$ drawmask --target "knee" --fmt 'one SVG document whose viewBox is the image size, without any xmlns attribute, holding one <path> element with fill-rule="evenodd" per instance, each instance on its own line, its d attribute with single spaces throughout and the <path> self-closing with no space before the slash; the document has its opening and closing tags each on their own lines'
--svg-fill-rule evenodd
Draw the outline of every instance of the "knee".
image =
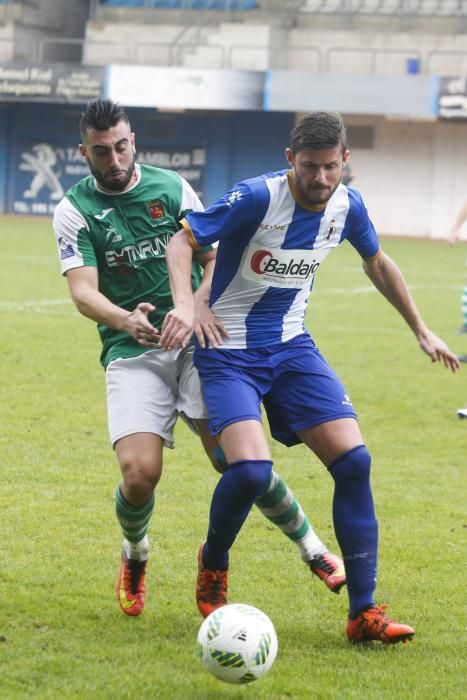
<svg viewBox="0 0 467 700">
<path fill-rule="evenodd" d="M 229 470 L 235 470 L 236 481 L 243 494 L 248 495 L 255 499 L 262 495 L 269 485 L 272 471 L 272 462 L 268 460 L 241 461 L 230 465 Z"/>
<path fill-rule="evenodd" d="M 119 456 L 120 467 L 126 493 L 128 494 L 130 502 L 139 501 L 141 498 L 146 499 L 151 496 L 159 481 L 162 470 L 162 465 L 157 463 L 153 459 L 129 452 L 127 452 Z"/>
<path fill-rule="evenodd" d="M 328 468 L 335 481 L 352 479 L 352 480 L 364 482 L 369 480 L 371 465 L 371 456 L 365 445 L 359 445 L 341 456 L 331 464 Z"/>
</svg>

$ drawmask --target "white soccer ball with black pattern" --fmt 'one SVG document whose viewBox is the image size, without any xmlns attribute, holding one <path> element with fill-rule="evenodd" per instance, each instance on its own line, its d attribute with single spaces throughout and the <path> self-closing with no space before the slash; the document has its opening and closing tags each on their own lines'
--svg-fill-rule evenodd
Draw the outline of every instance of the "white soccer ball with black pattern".
<svg viewBox="0 0 467 700">
<path fill-rule="evenodd" d="M 273 624 L 267 615 L 257 608 L 244 604 L 230 604 L 217 609 L 204 620 L 199 630 L 197 639 L 200 658 L 206 669 L 218 679 L 232 684 L 245 684 L 256 680 L 265 674 L 271 667 L 276 657 L 278 646 L 277 636 Z"/>
</svg>

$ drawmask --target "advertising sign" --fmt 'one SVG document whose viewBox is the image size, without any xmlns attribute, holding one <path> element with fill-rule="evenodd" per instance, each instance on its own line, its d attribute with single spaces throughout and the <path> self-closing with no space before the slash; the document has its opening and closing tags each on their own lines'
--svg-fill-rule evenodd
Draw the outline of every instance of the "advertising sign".
<svg viewBox="0 0 467 700">
<path fill-rule="evenodd" d="M 184 146 L 180 148 L 175 147 L 171 149 L 150 147 L 147 148 L 143 147 L 137 151 L 136 160 L 140 163 L 144 163 L 158 167 L 176 171 L 185 179 L 189 182 L 199 197 L 203 202 L 204 192 L 204 179 L 207 153 L 205 148 L 199 147 L 188 147 Z"/>
<path fill-rule="evenodd" d="M 104 68 L 92 67 L 86 67 L 76 64 L 36 64 L 0 64 L 0 101 L 40 101 L 50 103 L 84 103 L 102 93 L 104 78 Z"/>
<path fill-rule="evenodd" d="M 467 78 L 461 77 L 442 77 L 440 80 L 440 85 L 438 101 L 438 117 L 441 119 L 467 119 Z"/>
<path fill-rule="evenodd" d="M 113 99 L 127 106 L 152 107 L 168 109 L 257 110 L 261 110 L 263 105 L 263 94 L 265 74 L 261 72 L 240 70 L 221 70 L 170 68 L 162 68 L 151 66 L 121 65 L 110 65 L 106 79 L 106 94 Z"/>
<path fill-rule="evenodd" d="M 22 141 L 11 152 L 11 165 L 10 192 L 8 209 L 13 213 L 28 215 L 52 215 L 56 205 L 70 187 L 83 177 L 89 175 L 89 169 L 76 146 L 63 146 L 51 141 L 45 142 Z M 151 146 L 143 147 L 137 152 L 136 161 L 177 171 L 182 176 L 188 180 L 201 199 L 203 198 L 204 177 L 206 161 L 206 149 L 202 147 L 162 148 Z"/>
</svg>

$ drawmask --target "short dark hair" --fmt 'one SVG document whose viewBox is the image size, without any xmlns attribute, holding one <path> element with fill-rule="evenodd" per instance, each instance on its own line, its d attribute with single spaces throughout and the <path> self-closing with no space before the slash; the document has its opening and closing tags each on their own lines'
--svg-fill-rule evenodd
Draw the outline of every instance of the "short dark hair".
<svg viewBox="0 0 467 700">
<path fill-rule="evenodd" d="M 83 140 L 88 130 L 93 129 L 100 131 L 105 131 L 114 126 L 119 122 L 123 121 L 129 124 L 129 119 L 124 109 L 120 104 L 113 101 L 109 98 L 99 97 L 88 102 L 85 110 L 81 115 L 79 126 L 81 138 Z"/>
<path fill-rule="evenodd" d="M 318 150 L 339 147 L 344 151 L 348 149 L 346 130 L 342 116 L 336 112 L 316 111 L 303 116 L 292 130 L 290 136 L 290 147 L 295 153 L 306 148 Z"/>
</svg>

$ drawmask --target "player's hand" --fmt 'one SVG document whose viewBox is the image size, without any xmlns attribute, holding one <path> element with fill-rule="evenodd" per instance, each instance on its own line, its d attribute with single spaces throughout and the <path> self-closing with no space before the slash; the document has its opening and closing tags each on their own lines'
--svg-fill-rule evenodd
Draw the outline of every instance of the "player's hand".
<svg viewBox="0 0 467 700">
<path fill-rule="evenodd" d="M 206 302 L 202 300 L 197 301 L 195 296 L 195 314 L 193 330 L 199 344 L 203 348 L 210 346 L 215 348 L 222 346 L 223 338 L 229 336 L 223 325 L 215 316 Z"/>
<path fill-rule="evenodd" d="M 194 311 L 194 305 L 191 303 L 184 305 L 178 305 L 166 315 L 162 328 L 159 344 L 164 350 L 170 350 L 178 347 L 185 348 L 190 341 L 193 333 Z"/>
<path fill-rule="evenodd" d="M 422 349 L 427 355 L 431 357 L 432 362 L 439 362 L 443 363 L 445 367 L 455 372 L 460 368 L 460 363 L 458 357 L 450 350 L 445 342 L 434 333 L 427 329 L 418 336 L 418 341 Z"/>
<path fill-rule="evenodd" d="M 150 303 L 142 302 L 127 316 L 124 322 L 123 327 L 138 343 L 145 347 L 157 347 L 159 343 L 160 331 L 151 324 L 148 318 L 149 313 L 155 310 L 156 307 Z"/>
<path fill-rule="evenodd" d="M 460 236 L 460 234 L 459 230 L 455 229 L 451 230 L 448 236 L 448 243 L 450 246 L 454 246 L 458 241 Z"/>
</svg>

